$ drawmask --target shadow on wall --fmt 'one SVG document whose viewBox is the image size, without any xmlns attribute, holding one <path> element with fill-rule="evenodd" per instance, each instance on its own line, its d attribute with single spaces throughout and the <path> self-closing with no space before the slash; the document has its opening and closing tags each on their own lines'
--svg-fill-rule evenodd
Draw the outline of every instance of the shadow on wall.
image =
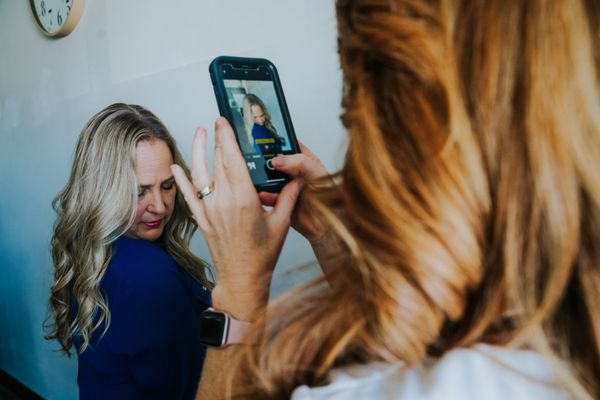
<svg viewBox="0 0 600 400">
<path fill-rule="evenodd" d="M 39 400 L 43 398 L 38 395 L 8 374 L 2 370 L 0 370 L 0 399 L 5 400 Z"/>
<path fill-rule="evenodd" d="M 0 343 L 0 368 L 19 382 L 24 383 L 36 382 L 39 386 L 27 388 L 48 399 L 77 399 L 76 372 L 77 365 L 75 357 L 68 358 L 58 351 L 58 343 L 43 340 L 44 333 L 43 326 L 46 315 L 51 276 L 48 272 L 52 270 L 49 252 L 40 251 L 41 247 L 49 250 L 49 239 L 36 240 L 32 238 L 27 242 L 20 242 L 16 234 L 0 224 L 0 262 L 3 277 L 0 281 L 0 330 L 3 334 L 3 339 Z"/>
</svg>

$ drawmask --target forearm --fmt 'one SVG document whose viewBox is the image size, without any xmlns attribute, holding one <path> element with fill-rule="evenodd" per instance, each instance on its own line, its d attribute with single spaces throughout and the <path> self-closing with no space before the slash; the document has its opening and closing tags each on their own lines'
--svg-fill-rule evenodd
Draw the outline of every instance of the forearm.
<svg viewBox="0 0 600 400">
<path fill-rule="evenodd" d="M 207 399 L 218 400 L 227 398 L 227 383 L 228 375 L 234 367 L 234 358 L 236 355 L 238 344 L 223 348 L 208 348 L 202 372 L 202 376 L 198 388 L 196 395 L 196 400 L 205 400 Z M 234 383 L 231 387 L 237 387 Z"/>
<path fill-rule="evenodd" d="M 201 378 L 196 395 L 196 399 L 213 399 L 217 400 L 228 398 L 246 386 L 246 378 L 239 369 L 238 361 L 240 352 L 247 350 L 242 347 L 248 344 L 234 344 L 226 347 L 208 347 Z M 268 288 L 258 288 L 242 294 L 239 289 L 234 293 L 217 285 L 214 289 L 212 295 L 213 307 L 218 310 L 226 312 L 234 318 L 243 321 L 255 321 L 258 315 L 266 306 L 268 299 Z"/>
</svg>

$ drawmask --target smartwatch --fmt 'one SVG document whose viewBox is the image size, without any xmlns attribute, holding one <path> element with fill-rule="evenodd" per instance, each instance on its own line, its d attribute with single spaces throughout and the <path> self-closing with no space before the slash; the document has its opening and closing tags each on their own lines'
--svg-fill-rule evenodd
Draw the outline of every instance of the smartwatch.
<svg viewBox="0 0 600 400">
<path fill-rule="evenodd" d="M 200 314 L 200 327 L 199 338 L 200 342 L 206 345 L 216 347 L 224 347 L 231 344 L 242 343 L 247 332 L 252 325 L 251 322 L 240 321 L 235 319 L 226 313 L 212 308 L 208 308 Z"/>
</svg>

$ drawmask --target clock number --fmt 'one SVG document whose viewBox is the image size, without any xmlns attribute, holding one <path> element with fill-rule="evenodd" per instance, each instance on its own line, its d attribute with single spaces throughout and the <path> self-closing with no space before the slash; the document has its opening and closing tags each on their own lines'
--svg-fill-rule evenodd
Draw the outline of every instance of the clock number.
<svg viewBox="0 0 600 400">
<path fill-rule="evenodd" d="M 86 0 L 24 0 L 29 3 L 29 7 L 35 24 L 44 35 L 51 38 L 59 38 L 69 34 L 77 23 Z M 0 0 L 1 5 L 4 0 Z M 2 397 L 0 389 L 0 399 Z"/>
</svg>

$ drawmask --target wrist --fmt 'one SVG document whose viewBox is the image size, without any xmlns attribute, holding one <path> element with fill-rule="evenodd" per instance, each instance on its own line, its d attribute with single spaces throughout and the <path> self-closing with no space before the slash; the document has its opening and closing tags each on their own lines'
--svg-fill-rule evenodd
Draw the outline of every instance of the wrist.
<svg viewBox="0 0 600 400">
<path fill-rule="evenodd" d="M 331 247 L 333 243 L 332 239 L 335 238 L 334 237 L 330 229 L 322 228 L 319 232 L 314 234 L 307 238 L 312 248 L 320 248 Z"/>
<path fill-rule="evenodd" d="M 229 314 L 233 317 L 239 320 L 251 322 L 255 320 L 257 315 L 267 307 L 269 292 L 268 288 L 255 288 L 243 290 L 230 288 L 217 284 L 212 291 L 212 304 L 215 309 L 223 311 Z"/>
<path fill-rule="evenodd" d="M 220 310 L 217 310 L 211 307 L 203 311 L 200 317 L 200 321 L 199 338 L 200 342 L 208 346 L 215 347 L 226 347 L 235 344 L 252 344 L 251 338 L 247 338 L 248 333 L 251 329 L 253 324 L 250 322 L 237 320 L 227 313 Z"/>
</svg>

